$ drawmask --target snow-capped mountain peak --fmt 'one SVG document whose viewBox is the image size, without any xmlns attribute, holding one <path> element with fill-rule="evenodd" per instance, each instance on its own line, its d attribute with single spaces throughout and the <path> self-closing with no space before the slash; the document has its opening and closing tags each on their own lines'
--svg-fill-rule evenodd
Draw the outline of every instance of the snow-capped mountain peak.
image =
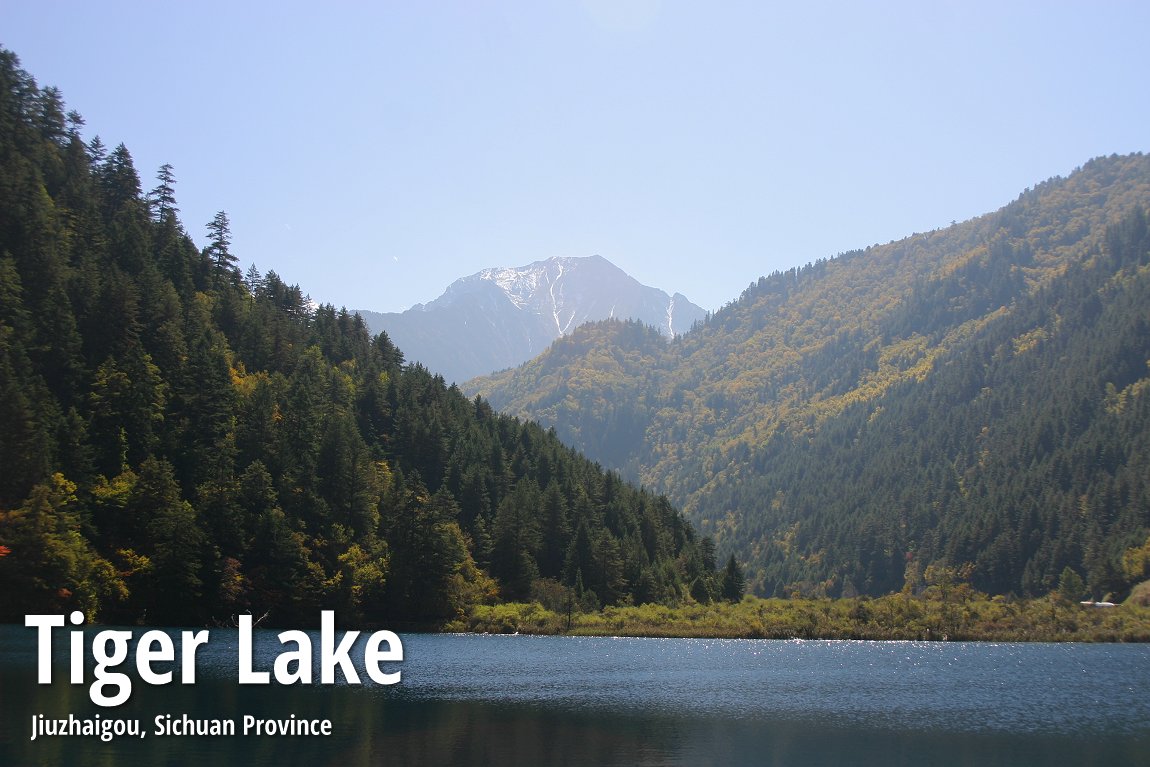
<svg viewBox="0 0 1150 767">
<path fill-rule="evenodd" d="M 645 286 L 600 255 L 585 257 L 554 257 L 522 266 L 489 268 L 454 281 L 438 299 L 396 315 L 361 312 L 374 332 L 385 329 L 409 360 L 415 360 L 457 382 L 520 363 L 543 351 L 551 342 L 587 322 L 615 317 L 642 321 L 670 337 L 686 331 L 706 313 L 677 292 L 673 297 L 659 289 Z"/>
</svg>

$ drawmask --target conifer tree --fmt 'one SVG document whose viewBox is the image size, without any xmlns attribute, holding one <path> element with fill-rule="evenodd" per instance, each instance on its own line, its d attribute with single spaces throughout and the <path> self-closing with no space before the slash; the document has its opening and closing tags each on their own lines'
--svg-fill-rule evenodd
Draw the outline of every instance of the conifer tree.
<svg viewBox="0 0 1150 767">
<path fill-rule="evenodd" d="M 207 225 L 209 243 L 205 250 L 205 258 L 211 266 L 216 286 L 239 280 L 240 276 L 238 265 L 238 258 L 230 252 L 231 240 L 230 223 L 226 213 L 222 210 L 217 212 L 213 218 Z"/>
<path fill-rule="evenodd" d="M 733 603 L 740 602 L 745 592 L 745 577 L 733 554 L 729 558 L 723 571 L 720 586 L 721 597 L 725 600 Z"/>
<path fill-rule="evenodd" d="M 159 170 L 157 174 L 157 185 L 148 193 L 148 200 L 155 220 L 161 223 L 170 218 L 174 218 L 179 209 L 176 206 L 174 186 L 175 182 L 172 165 L 166 162 Z"/>
</svg>

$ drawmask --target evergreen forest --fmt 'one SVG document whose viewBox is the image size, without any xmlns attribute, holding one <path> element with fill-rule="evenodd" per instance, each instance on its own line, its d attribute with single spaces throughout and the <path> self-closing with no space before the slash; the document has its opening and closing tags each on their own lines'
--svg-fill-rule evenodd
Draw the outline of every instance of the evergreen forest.
<svg viewBox="0 0 1150 767">
<path fill-rule="evenodd" d="M 372 338 L 360 316 L 313 302 L 274 272 L 241 267 L 225 211 L 206 223 L 204 245 L 197 246 L 179 218 L 174 168 L 164 164 L 147 191 L 126 147 L 83 138 L 84 121 L 53 87 L 40 88 L 11 51 L 0 54 L 0 621 L 22 621 L 25 614 L 82 610 L 91 621 L 169 625 L 232 625 L 238 613 L 251 612 L 269 625 L 315 626 L 321 609 L 335 609 L 342 623 L 440 627 L 461 620 L 473 606 L 542 598 L 558 609 L 719 598 L 729 590 L 709 539 L 701 539 L 666 498 L 629 485 L 536 424 L 497 414 L 482 398 L 470 399 L 419 365 L 409 364 L 384 333 Z"/>
<path fill-rule="evenodd" d="M 669 342 L 641 324 L 613 321 L 586 326 L 522 367 L 468 383 L 499 409 L 541 421 L 588 455 L 669 496 L 720 549 L 745 563 L 748 589 L 765 597 L 878 595 L 962 584 L 992 595 L 1042 596 L 1054 590 L 1067 570 L 1084 582 L 1084 595 L 1119 598 L 1150 574 L 1150 156 L 1097 157 L 1067 177 L 1041 182 L 998 211 L 961 223 L 766 276 L 681 338 Z"/>
</svg>

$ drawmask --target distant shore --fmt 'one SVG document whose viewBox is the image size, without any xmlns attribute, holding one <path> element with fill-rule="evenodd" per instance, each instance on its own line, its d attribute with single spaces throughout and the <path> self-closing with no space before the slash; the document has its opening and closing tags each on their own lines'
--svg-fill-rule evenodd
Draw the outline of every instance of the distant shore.
<svg viewBox="0 0 1150 767">
<path fill-rule="evenodd" d="M 1150 608 L 1131 603 L 1103 607 L 1063 600 L 1056 596 L 1028 599 L 974 597 L 958 601 L 933 600 L 898 594 L 875 598 L 807 599 L 765 599 L 749 596 L 737 603 L 690 604 L 677 607 L 653 604 L 605 608 L 601 611 L 583 613 L 549 609 L 538 602 L 477 606 L 466 619 L 445 626 L 447 631 L 589 636 L 950 641 L 1035 642 L 1150 642 Z"/>
</svg>

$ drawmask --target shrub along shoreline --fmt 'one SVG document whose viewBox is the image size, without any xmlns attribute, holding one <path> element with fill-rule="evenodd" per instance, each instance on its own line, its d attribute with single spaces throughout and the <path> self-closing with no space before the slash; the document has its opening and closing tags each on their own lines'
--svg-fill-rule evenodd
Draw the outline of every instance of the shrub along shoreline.
<svg viewBox="0 0 1150 767">
<path fill-rule="evenodd" d="M 691 603 L 676 607 L 657 604 L 611 607 L 591 613 L 549 609 L 538 602 L 475 606 L 466 618 L 444 626 L 446 631 L 587 636 L 725 638 L 1033 642 L 1150 642 L 1150 608 L 1130 600 L 1120 605 L 1101 607 L 1069 601 L 1055 595 L 1026 600 L 1001 597 L 978 597 L 955 603 L 897 594 L 876 598 L 804 599 L 765 599 L 747 595 L 739 602 Z"/>
</svg>

